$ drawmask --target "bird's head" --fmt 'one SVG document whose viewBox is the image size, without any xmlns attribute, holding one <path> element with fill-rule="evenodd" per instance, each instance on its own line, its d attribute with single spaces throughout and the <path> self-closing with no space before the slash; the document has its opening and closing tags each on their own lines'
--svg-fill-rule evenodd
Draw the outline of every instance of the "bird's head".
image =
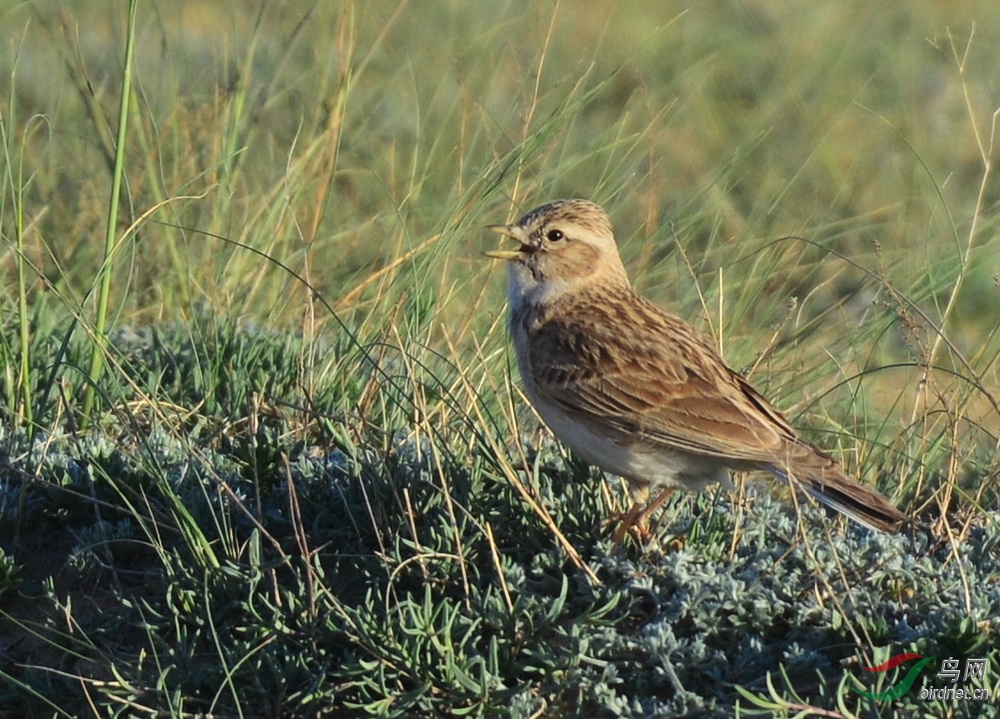
<svg viewBox="0 0 1000 719">
<path fill-rule="evenodd" d="M 508 261 L 510 265 L 510 280 L 525 294 L 539 289 L 548 294 L 577 288 L 585 283 L 629 283 L 619 254 L 608 215 L 599 205 L 585 200 L 571 199 L 552 202 L 530 211 L 514 224 L 491 225 L 487 228 L 514 240 L 521 246 L 512 250 L 486 251 L 487 256 Z"/>
</svg>

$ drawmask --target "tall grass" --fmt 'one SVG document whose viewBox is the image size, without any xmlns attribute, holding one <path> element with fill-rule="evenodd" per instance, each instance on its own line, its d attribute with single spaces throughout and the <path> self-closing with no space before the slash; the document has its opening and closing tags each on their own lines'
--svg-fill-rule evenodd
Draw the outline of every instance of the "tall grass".
<svg viewBox="0 0 1000 719">
<path fill-rule="evenodd" d="M 85 430 L 89 423 L 97 385 L 102 375 L 107 342 L 107 324 L 109 309 L 108 305 L 112 279 L 111 270 L 112 260 L 119 242 L 117 231 L 119 207 L 126 153 L 126 140 L 128 136 L 128 110 L 131 100 L 137 1 L 131 0 L 128 9 L 128 21 L 125 37 L 125 53 L 122 72 L 122 85 L 119 103 L 118 128 L 108 205 L 103 261 L 97 273 L 98 294 L 96 304 L 93 344 L 81 410 L 82 426 Z"/>
<path fill-rule="evenodd" d="M 1 592 L 3 705 L 48 715 L 144 714 L 246 716 L 470 714 L 474 715 L 731 715 L 737 704 L 790 714 L 809 708 L 845 716 L 863 711 L 839 662 L 876 662 L 888 650 L 1000 657 L 991 647 L 1000 411 L 1000 245 L 995 214 L 994 4 L 888 6 L 857 2 L 809 9 L 740 2 L 693 8 L 671 3 L 503 4 L 487 15 L 473 3 L 130 3 L 130 13 L 95 2 L 3 7 L 2 222 Z M 803 432 L 914 515 L 918 528 L 901 538 L 873 537 L 753 487 L 670 503 L 661 520 L 662 545 L 613 551 L 602 523 L 625 503 L 621 491 L 546 438 L 521 395 L 505 348 L 503 274 L 479 253 L 493 244 L 481 228 L 563 196 L 587 196 L 610 209 L 627 266 L 642 292 L 696 324 Z"/>
</svg>

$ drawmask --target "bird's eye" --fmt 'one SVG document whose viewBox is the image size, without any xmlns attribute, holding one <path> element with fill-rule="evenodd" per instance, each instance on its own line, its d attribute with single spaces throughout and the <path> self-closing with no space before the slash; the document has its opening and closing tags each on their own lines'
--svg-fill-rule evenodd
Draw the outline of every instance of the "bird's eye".
<svg viewBox="0 0 1000 719">
<path fill-rule="evenodd" d="M 564 233 L 560 230 L 554 229 L 548 232 L 546 236 L 549 241 L 554 242 L 562 241 L 565 237 Z"/>
</svg>

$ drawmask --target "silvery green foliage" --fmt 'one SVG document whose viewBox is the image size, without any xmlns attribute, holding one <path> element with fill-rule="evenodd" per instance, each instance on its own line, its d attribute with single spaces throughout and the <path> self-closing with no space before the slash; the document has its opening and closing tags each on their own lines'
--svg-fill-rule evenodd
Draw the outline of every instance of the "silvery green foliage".
<svg viewBox="0 0 1000 719">
<path fill-rule="evenodd" d="M 573 564 L 463 421 L 445 426 L 414 425 L 407 405 L 349 425 L 350 407 L 322 404 L 323 430 L 303 437 L 277 411 L 248 422 L 252 408 L 233 377 L 204 377 L 197 381 L 214 392 L 215 409 L 183 426 L 137 416 L 76 438 L 52 428 L 30 442 L 0 426 L 2 457 L 19 475 L 39 476 L 28 492 L 23 521 L 62 527 L 76 538 L 77 585 L 103 596 L 110 619 L 92 616 L 66 649 L 126 678 L 81 697 L 78 682 L 68 681 L 58 691 L 109 708 L 119 707 L 127 687 L 138 688 L 142 705 L 167 713 L 177 709 L 251 715 L 437 716 L 726 717 L 747 704 L 735 687 L 771 699 L 768 677 L 787 700 L 793 692 L 815 706 L 866 714 L 872 703 L 840 688 L 847 674 L 869 683 L 858 667 L 873 650 L 987 658 L 999 669 L 1000 537 L 996 521 L 986 521 L 958 545 L 937 542 L 919 528 L 897 536 L 879 535 L 832 517 L 810 504 L 773 498 L 767 485 L 750 484 L 742 506 L 726 493 L 672 499 L 654 527 L 658 540 L 644 549 L 611 547 L 602 480 L 588 465 L 532 432 L 524 436 L 527 467 L 514 462 L 520 481 L 546 506 L 563 533 L 602 580 L 594 585 Z M 196 395 L 191 368 L 207 360 L 205 348 L 140 333 L 128 339 L 134 375 L 158 383 L 171 402 Z M 227 335 L 213 341 L 240 377 L 258 377 L 264 384 L 292 374 L 294 362 L 279 338 L 250 340 Z M 921 704 L 906 696 L 878 712 L 947 711 L 970 718 L 976 706 Z M 24 679 L 44 697 L 52 693 L 52 673 L 39 670 Z M 19 485 L 4 478 L 4 521 L 12 519 Z M 64 597 L 51 591 L 51 618 L 65 615 Z M 241 358 L 269 363 L 265 374 L 240 365 Z"/>
<path fill-rule="evenodd" d="M 664 541 L 677 531 L 688 537 L 681 547 L 618 552 L 591 534 L 572 537 L 603 581 L 591 586 L 518 503 L 509 487 L 492 479 L 470 492 L 468 472 L 447 469 L 454 491 L 472 516 L 491 517 L 513 611 L 508 608 L 489 557 L 473 522 L 459 521 L 465 548 L 456 547 L 450 515 L 446 512 L 430 446 L 400 429 L 383 452 L 302 447 L 284 466 L 261 465 L 255 480 L 247 473 L 246 454 L 237 449 L 201 448 L 196 452 L 169 433 L 157 431 L 126 447 L 99 435 L 76 442 L 55 434 L 25 453 L 23 466 L 58 484 L 84 489 L 124 481 L 172 489 L 201 523 L 225 515 L 235 530 L 249 537 L 255 531 L 244 510 L 255 508 L 265 528 L 279 537 L 290 528 L 289 481 L 295 487 L 310 539 L 329 543 L 321 561 L 330 592 L 345 591 L 335 610 L 329 608 L 320 630 L 336 661 L 300 653 L 273 656 L 284 676 L 323 670 L 329 682 L 348 682 L 350 706 L 373 706 L 408 686 L 407 700 L 385 706 L 387 716 L 505 707 L 512 716 L 530 716 L 545 707 L 575 716 L 730 716 L 737 685 L 766 696 L 765 676 L 783 671 L 820 706 L 834 706 L 834 691 L 846 672 L 840 662 L 860 656 L 854 633 L 870 636 L 874 645 L 934 652 L 949 641 L 973 641 L 970 651 L 988 652 L 986 645 L 975 646 L 976 625 L 995 625 L 1000 606 L 998 538 L 995 526 L 974 530 L 957 562 L 948 546 L 930 546 L 924 534 L 888 536 L 832 521 L 822 510 L 803 505 L 801 523 L 787 504 L 751 486 L 747 506 L 739 517 L 739 542 L 730 547 L 737 514 L 724 496 L 681 499 L 661 533 Z M 594 499 L 597 480 L 557 452 L 545 451 L 522 481 L 539 483 L 540 496 L 585 527 L 600 527 L 603 510 Z M 94 546 L 118 547 L 137 536 L 135 524 L 127 520 L 82 526 L 71 566 L 94 577 L 108 561 Z M 405 487 L 415 512 L 416 544 L 398 495 Z M 971 623 L 964 624 L 964 580 L 974 587 Z M 387 518 L 376 534 L 371 533 L 368 505 Z M 240 596 L 252 606 L 253 593 L 234 585 L 220 595 Z M 260 433 L 247 447 L 279 442 L 279 434 Z M 290 622 L 276 606 L 269 621 Z M 182 566 L 173 568 L 175 581 L 186 583 Z M 417 546 L 435 555 L 421 561 Z M 389 556 L 377 552 L 378 541 L 389 548 Z M 521 525 L 497 521 L 497 512 Z M 463 589 L 463 562 L 471 594 Z"/>
<path fill-rule="evenodd" d="M 92 525 L 82 527 L 77 534 L 77 542 L 67 560 L 67 565 L 80 575 L 90 575 L 113 566 L 116 559 L 121 559 L 121 553 L 126 552 L 136 539 L 136 528 L 130 519 L 126 518 L 113 523 L 100 519 Z"/>
</svg>

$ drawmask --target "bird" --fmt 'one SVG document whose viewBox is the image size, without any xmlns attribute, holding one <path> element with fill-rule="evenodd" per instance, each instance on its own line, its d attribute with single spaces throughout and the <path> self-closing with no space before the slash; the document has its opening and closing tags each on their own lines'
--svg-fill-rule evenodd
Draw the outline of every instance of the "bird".
<svg viewBox="0 0 1000 719">
<path fill-rule="evenodd" d="M 626 480 L 632 502 L 613 537 L 617 545 L 628 533 L 648 538 L 647 520 L 675 489 L 699 492 L 716 483 L 731 487 L 730 471 L 765 470 L 871 530 L 896 532 L 908 518 L 877 492 L 848 476 L 832 456 L 800 438 L 787 419 L 742 376 L 727 365 L 710 339 L 682 319 L 661 309 L 633 289 L 620 255 L 609 216 L 601 206 L 580 198 L 547 203 L 528 212 L 515 223 L 490 225 L 486 228 L 517 242 L 518 248 L 486 251 L 484 255 L 507 262 L 508 331 L 527 398 L 555 437 L 592 465 Z"/>
</svg>

